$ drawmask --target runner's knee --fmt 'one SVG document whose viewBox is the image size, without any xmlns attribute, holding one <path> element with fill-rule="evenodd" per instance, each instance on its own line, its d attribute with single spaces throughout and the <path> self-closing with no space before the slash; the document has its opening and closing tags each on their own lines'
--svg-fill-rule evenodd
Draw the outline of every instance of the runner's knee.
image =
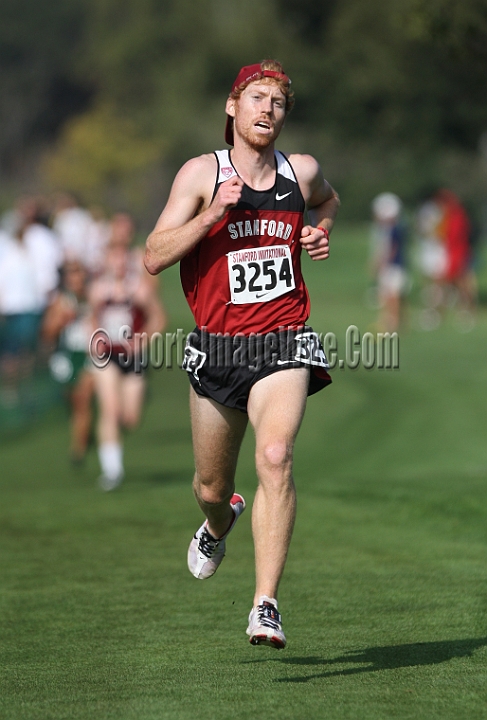
<svg viewBox="0 0 487 720">
<path fill-rule="evenodd" d="M 122 423 L 125 428 L 129 430 L 133 429 L 139 424 L 140 414 L 137 412 L 130 412 L 124 411 L 122 418 Z"/>
<path fill-rule="evenodd" d="M 195 493 L 200 500 L 209 504 L 220 504 L 230 499 L 234 491 L 233 481 L 230 481 L 215 474 L 208 475 L 199 472 L 194 475 L 194 481 L 193 485 Z"/>
<path fill-rule="evenodd" d="M 286 441 L 276 440 L 271 440 L 258 449 L 256 455 L 257 472 L 269 472 L 278 473 L 287 472 L 292 463 L 292 449 Z"/>
</svg>

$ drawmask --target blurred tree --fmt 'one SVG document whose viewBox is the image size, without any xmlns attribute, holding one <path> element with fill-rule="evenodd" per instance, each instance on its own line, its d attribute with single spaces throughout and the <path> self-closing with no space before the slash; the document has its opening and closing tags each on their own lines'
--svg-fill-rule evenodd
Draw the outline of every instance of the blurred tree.
<svg viewBox="0 0 487 720">
<path fill-rule="evenodd" d="M 279 57 L 293 80 L 297 102 L 282 139 L 291 138 L 293 148 L 320 153 L 330 177 L 355 207 L 364 209 L 369 194 L 388 184 L 390 189 L 413 196 L 421 183 L 440 181 L 451 167 L 477 162 L 479 140 L 487 129 L 487 0 L 367 0 L 246 0 L 56 0 L 41 6 L 31 0 L 0 0 L 3 22 L 0 28 L 0 117 L 2 124 L 0 155 L 8 174 L 21 154 L 48 144 L 48 157 L 43 166 L 49 180 L 86 188 L 86 193 L 97 194 L 104 182 L 118 189 L 144 174 L 170 174 L 189 156 L 223 145 L 223 104 L 239 66 L 268 57 Z M 482 175 L 476 168 L 470 177 Z"/>
<path fill-rule="evenodd" d="M 341 0 L 322 29 L 322 58 L 308 68 L 316 101 L 306 103 L 309 139 L 325 158 L 343 199 L 343 215 L 351 207 L 357 216 L 367 215 L 370 200 L 379 190 L 393 190 L 413 202 L 426 185 L 448 184 L 478 203 L 485 194 L 485 170 L 479 152 L 479 145 L 487 127 L 487 89 L 485 0 L 435 0 L 437 13 L 432 16 L 430 4 L 419 0 L 393 0 L 385 4 L 377 0 L 361 3 L 356 0 Z M 451 21 L 441 34 L 437 32 L 435 22 L 453 3 L 458 14 L 463 13 L 462 34 Z M 469 45 L 460 52 L 462 38 L 475 37 Z"/>
<path fill-rule="evenodd" d="M 394 0 L 386 5 L 379 0 L 362 3 L 352 0 L 343 0 L 335 12 L 326 43 L 328 50 L 322 64 L 323 88 L 333 100 L 329 112 L 334 132 L 343 138 L 358 138 L 381 145 L 406 144 L 414 151 L 437 151 L 439 147 L 456 146 L 472 150 L 477 148 L 480 135 L 487 126 L 487 89 L 486 54 L 464 51 L 454 51 L 461 37 L 469 35 L 470 27 L 465 19 L 463 35 L 457 28 L 440 36 L 435 31 L 435 16 L 431 16 L 431 3 L 420 0 Z M 479 5 L 478 0 L 436 0 L 437 4 L 462 6 L 465 18 L 471 18 L 470 10 Z M 487 47 L 486 25 L 484 20 L 484 47 Z M 477 40 L 482 32 L 480 25 L 475 31 Z"/>
<path fill-rule="evenodd" d="M 150 167 L 160 150 L 154 143 L 141 136 L 135 124 L 130 118 L 124 117 L 112 106 L 103 104 L 86 113 L 68 121 L 54 151 L 48 154 L 44 161 L 44 173 L 50 184 L 54 187 L 67 189 L 90 204 L 97 204 L 125 206 L 143 206 L 143 197 L 139 195 L 145 191 L 140 182 L 140 172 Z"/>
<path fill-rule="evenodd" d="M 85 0 L 52 0 L 48 3 L 40 3 L 35 0 L 0 0 L 0 153 L 1 173 L 4 179 L 33 147 L 54 137 L 67 118 L 84 110 L 89 104 L 94 88 L 86 79 L 75 76 L 73 65 L 85 25 Z"/>
<path fill-rule="evenodd" d="M 484 64 L 487 58 L 487 5 L 484 0 L 409 0 L 405 16 L 408 31 L 411 36 L 426 42 L 430 41 L 437 47 L 441 47 L 449 54 L 470 62 Z"/>
<path fill-rule="evenodd" d="M 138 134 L 153 149 L 152 157 L 147 158 L 147 168 L 171 167 L 171 172 L 189 157 L 223 143 L 224 102 L 239 66 L 266 57 L 272 49 L 283 49 L 285 38 L 277 34 L 272 0 L 249 0 L 244 7 L 234 1 L 207 0 L 197 3 L 191 0 L 98 0 L 91 5 L 90 28 L 85 40 L 85 50 L 77 68 L 98 90 L 97 96 L 112 107 L 119 116 L 131 121 Z M 80 136 L 68 125 L 62 135 L 61 141 L 54 146 L 45 166 L 50 180 L 72 177 L 71 186 L 80 184 L 72 157 L 80 157 L 79 146 Z M 120 166 L 114 147 L 109 157 L 113 167 L 111 173 L 107 164 L 102 172 L 107 179 L 117 174 Z M 93 186 L 99 187 L 100 177 L 94 167 Z M 92 148 L 103 139 L 101 133 L 95 133 Z M 253 20 L 258 13 L 260 20 L 258 28 Z M 127 137 L 127 146 L 133 146 L 133 138 Z M 91 122 L 93 118 L 87 115 L 83 122 Z M 162 202 L 159 196 L 156 202 L 159 210 Z M 100 153 L 108 161 L 106 153 Z"/>
</svg>

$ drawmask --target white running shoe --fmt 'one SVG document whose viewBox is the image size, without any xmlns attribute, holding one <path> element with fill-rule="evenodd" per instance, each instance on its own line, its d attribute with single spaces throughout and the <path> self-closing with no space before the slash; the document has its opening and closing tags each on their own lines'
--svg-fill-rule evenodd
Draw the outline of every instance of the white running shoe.
<svg viewBox="0 0 487 720">
<path fill-rule="evenodd" d="M 103 473 L 98 477 L 98 484 L 101 490 L 108 492 L 114 490 L 121 485 L 124 476 L 123 473 L 119 474 L 115 476 L 109 476 Z"/>
<path fill-rule="evenodd" d="M 282 619 L 280 614 L 277 609 L 277 600 L 265 596 L 260 596 L 258 605 L 252 609 L 249 615 L 249 624 L 246 632 L 250 638 L 250 643 L 254 645 L 265 645 L 273 647 L 277 649 L 283 649 L 286 644 L 286 638 L 282 629 Z"/>
<path fill-rule="evenodd" d="M 230 503 L 234 513 L 234 518 L 228 531 L 220 539 L 216 539 L 207 531 L 208 523 L 207 519 L 195 534 L 190 544 L 188 551 L 188 567 L 191 573 L 198 579 L 205 579 L 213 575 L 222 561 L 225 554 L 225 542 L 226 538 L 233 528 L 238 518 L 245 509 L 245 502 L 242 496 L 235 493 L 232 497 Z"/>
</svg>

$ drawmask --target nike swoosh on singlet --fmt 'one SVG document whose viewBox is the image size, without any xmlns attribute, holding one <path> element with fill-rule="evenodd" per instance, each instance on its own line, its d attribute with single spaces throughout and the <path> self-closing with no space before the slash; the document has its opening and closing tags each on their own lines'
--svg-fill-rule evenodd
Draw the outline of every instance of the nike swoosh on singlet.
<svg viewBox="0 0 487 720">
<path fill-rule="evenodd" d="M 277 201 L 281 200 L 285 198 L 291 194 L 292 194 L 292 191 L 289 192 L 285 194 L 281 195 L 280 196 L 277 192 L 276 195 L 276 199 Z"/>
</svg>

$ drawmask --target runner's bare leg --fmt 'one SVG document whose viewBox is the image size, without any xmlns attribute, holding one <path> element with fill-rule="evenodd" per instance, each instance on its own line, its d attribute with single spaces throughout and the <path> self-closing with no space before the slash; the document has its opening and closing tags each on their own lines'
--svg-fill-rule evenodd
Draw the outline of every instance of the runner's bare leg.
<svg viewBox="0 0 487 720">
<path fill-rule="evenodd" d="M 284 567 L 295 521 L 296 507 L 296 495 L 292 472 L 294 443 L 302 420 L 306 404 L 309 372 L 307 368 L 297 368 L 277 372 L 257 382 L 252 388 L 248 403 L 249 418 L 256 435 L 256 466 L 259 483 L 253 505 L 252 520 L 256 565 L 256 587 L 254 607 L 262 595 L 277 599 L 278 586 Z"/>
<path fill-rule="evenodd" d="M 105 368 L 93 370 L 93 374 L 99 406 L 99 414 L 97 428 L 98 443 L 109 443 L 120 442 L 120 432 L 119 423 L 121 411 L 120 394 L 120 388 L 122 380 L 122 374 L 119 368 L 110 363 Z"/>
<path fill-rule="evenodd" d="M 129 373 L 122 378 L 120 387 L 121 415 L 120 419 L 123 426 L 128 429 L 136 428 L 140 421 L 145 395 L 145 379 L 143 375 L 134 373 Z"/>
<path fill-rule="evenodd" d="M 233 518 L 233 512 L 230 506 L 230 500 L 234 492 L 234 479 L 238 456 L 247 425 L 247 416 L 243 412 L 226 407 L 208 398 L 201 397 L 191 387 L 190 392 L 190 404 L 195 466 L 196 470 L 193 483 L 193 489 L 197 502 L 208 520 L 208 531 L 216 538 L 223 536 L 229 527 Z"/>
<path fill-rule="evenodd" d="M 80 459 L 85 455 L 88 445 L 92 419 L 92 399 L 94 391 L 94 382 L 93 373 L 86 371 L 82 371 L 79 378 L 72 391 L 71 398 L 71 451 L 73 459 Z"/>
</svg>

